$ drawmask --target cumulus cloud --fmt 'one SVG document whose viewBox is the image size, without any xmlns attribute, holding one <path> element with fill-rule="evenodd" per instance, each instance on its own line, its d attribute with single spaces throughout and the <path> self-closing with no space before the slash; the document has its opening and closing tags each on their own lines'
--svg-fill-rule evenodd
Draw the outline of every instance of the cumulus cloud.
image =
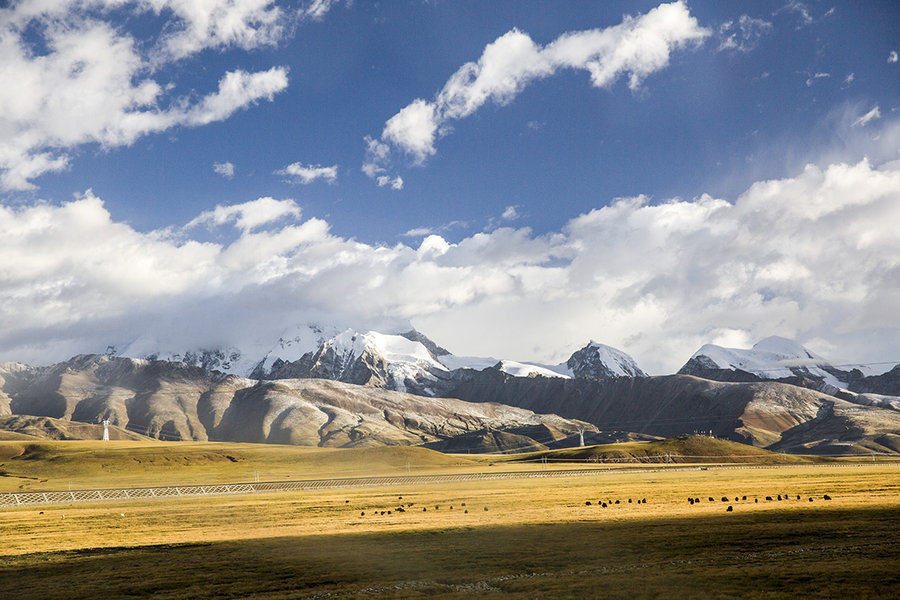
<svg viewBox="0 0 900 600">
<path fill-rule="evenodd" d="M 514 205 L 507 206 L 501 216 L 502 220 L 507 220 L 509 221 L 518 219 L 520 215 L 517 210 L 518 207 Z"/>
<path fill-rule="evenodd" d="M 297 219 L 301 216 L 301 208 L 292 200 L 277 200 L 270 197 L 264 197 L 256 200 L 236 205 L 216 206 L 213 210 L 204 212 L 186 225 L 188 229 L 204 224 L 211 227 L 232 223 L 244 232 L 248 232 L 263 225 L 268 224 L 286 217 Z"/>
<path fill-rule="evenodd" d="M 762 37 L 770 33 L 773 29 L 773 25 L 769 22 L 742 14 L 737 21 L 729 21 L 720 26 L 719 31 L 720 42 L 719 50 L 729 50 L 739 52 L 749 52 L 757 47 Z"/>
<path fill-rule="evenodd" d="M 274 173 L 287 177 L 292 181 L 304 184 L 308 184 L 318 179 L 322 179 L 332 183 L 336 181 L 338 169 L 337 165 L 326 167 L 319 165 L 304 165 L 301 163 L 297 162 L 289 165 L 282 169 Z"/>
<path fill-rule="evenodd" d="M 466 63 L 451 76 L 433 100 L 416 99 L 388 120 L 379 138 L 366 137 L 367 148 L 363 171 L 382 186 L 392 179 L 387 172 L 392 165 L 392 154 L 399 154 L 415 165 L 421 165 L 436 152 L 435 142 L 450 131 L 450 123 L 471 115 L 488 102 L 504 105 L 510 102 L 531 82 L 551 76 L 561 69 L 578 69 L 586 71 L 595 87 L 609 87 L 621 77 L 627 76 L 629 89 L 638 90 L 646 77 L 666 67 L 674 50 L 702 42 L 711 32 L 699 26 L 684 3 L 680 1 L 661 5 L 642 16 L 625 18 L 621 24 L 613 27 L 565 33 L 546 46 L 540 47 L 524 32 L 513 29 L 487 45 L 478 61 Z"/>
<path fill-rule="evenodd" d="M 235 171 L 234 165 L 230 162 L 227 161 L 223 163 L 214 163 L 213 168 L 214 172 L 228 179 L 233 178 Z"/>
<path fill-rule="evenodd" d="M 897 51 L 892 51 L 889 52 L 889 53 L 887 61 L 889 64 L 897 63 L 898 61 L 898 55 Z"/>
<path fill-rule="evenodd" d="M 558 362 L 592 337 L 630 352 L 649 372 L 674 372 L 704 342 L 746 345 L 773 333 L 840 349 L 843 356 L 858 361 L 900 359 L 900 243 L 895 224 L 900 221 L 900 163 L 873 164 L 865 161 L 807 167 L 793 177 L 757 182 L 732 202 L 710 196 L 657 202 L 645 197 L 623 198 L 573 218 L 562 229 L 537 236 L 529 228 L 502 227 L 453 240 L 423 228 L 415 234 L 425 236 L 419 244 L 373 245 L 334 235 L 324 220 L 304 217 L 295 201 L 262 198 L 205 212 L 182 228 L 143 233 L 111 217 L 100 199 L 90 192 L 67 204 L 0 208 L 0 359 L 45 363 L 78 352 L 103 351 L 109 343 L 125 343 L 151 331 L 162 343 L 199 345 L 217 343 L 244 344 L 249 336 L 263 336 L 274 344 L 284 327 L 318 318 L 359 327 L 392 319 L 408 321 L 456 353 Z M 204 243 L 191 238 L 194 226 L 234 228 L 228 243 Z"/>
<path fill-rule="evenodd" d="M 0 142 L 0 186 L 8 191 L 34 188 L 32 180 L 44 173 L 66 169 L 73 150 L 84 144 L 98 144 L 107 148 L 128 145 L 143 136 L 181 126 L 199 126 L 229 118 L 233 113 L 264 99 L 269 100 L 287 87 L 287 71 L 283 66 L 252 73 L 237 69 L 221 76 L 217 89 L 204 95 L 191 89 L 178 93 L 171 83 L 158 77 L 161 67 L 209 48 L 239 47 L 245 49 L 276 43 L 283 34 L 281 12 L 270 0 L 212 0 L 201 3 L 184 0 L 157 0 L 153 2 L 105 2 L 98 0 L 44 3 L 22 2 L 0 10 Z M 159 23 L 163 33 L 153 39 L 139 39 L 113 23 L 112 12 L 124 12 Z"/>
</svg>

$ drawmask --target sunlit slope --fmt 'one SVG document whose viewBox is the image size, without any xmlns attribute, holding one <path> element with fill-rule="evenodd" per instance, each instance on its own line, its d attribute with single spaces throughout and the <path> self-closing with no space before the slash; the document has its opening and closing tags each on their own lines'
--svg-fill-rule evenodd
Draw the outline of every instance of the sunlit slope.
<svg viewBox="0 0 900 600">
<path fill-rule="evenodd" d="M 256 481 L 274 481 L 324 478 L 419 474 L 478 466 L 463 457 L 455 457 L 419 447 L 382 447 L 363 449 L 326 449 L 265 444 L 197 443 L 188 442 L 168 443 L 153 441 L 0 441 L 0 491 L 48 490 L 85 489 L 119 487 L 137 487 Z"/>
<path fill-rule="evenodd" d="M 612 463 L 622 462 L 631 463 L 639 462 L 664 463 L 732 463 L 786 464 L 818 462 L 824 459 L 805 456 L 780 454 L 745 444 L 703 436 L 678 436 L 655 441 L 640 441 L 551 450 L 542 452 L 535 452 L 510 458 L 510 460 L 537 460 Z"/>
</svg>

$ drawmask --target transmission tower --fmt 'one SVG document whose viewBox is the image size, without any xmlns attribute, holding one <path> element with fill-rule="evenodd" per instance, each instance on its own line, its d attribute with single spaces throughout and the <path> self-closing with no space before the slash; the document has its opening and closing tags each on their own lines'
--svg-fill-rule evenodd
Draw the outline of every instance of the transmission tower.
<svg viewBox="0 0 900 600">
<path fill-rule="evenodd" d="M 103 419 L 102 423 L 104 427 L 103 437 L 103 441 L 109 441 L 109 419 Z"/>
</svg>

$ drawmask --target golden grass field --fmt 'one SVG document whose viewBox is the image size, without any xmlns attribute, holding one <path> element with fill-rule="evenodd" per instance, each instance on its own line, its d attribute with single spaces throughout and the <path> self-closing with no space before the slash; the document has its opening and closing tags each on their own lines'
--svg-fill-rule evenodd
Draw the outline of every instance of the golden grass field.
<svg viewBox="0 0 900 600">
<path fill-rule="evenodd" d="M 635 472 L 623 468 L 585 477 L 488 481 L 394 487 L 323 490 L 252 495 L 54 505 L 0 510 L 0 598 L 228 598 L 421 597 L 602 598 L 607 597 L 896 598 L 900 589 L 900 464 L 866 463 L 860 466 L 802 465 L 773 468 Z M 387 448 L 341 451 L 233 444 L 194 444 L 59 442 L 37 444 L 32 458 L 14 457 L 13 441 L 0 443 L 1 481 L 57 488 L 70 477 L 82 487 L 198 483 L 197 474 L 236 482 L 259 470 L 271 480 L 497 469 L 552 468 L 544 465 L 488 463 L 411 448 Z M 10 474 L 21 463 L 29 463 L 29 473 Z M 786 493 L 791 500 L 764 500 Z M 700 497 L 700 504 L 689 505 L 687 497 Z M 598 500 L 621 502 L 599 507 Z M 224 453 L 238 461 L 214 458 Z"/>
</svg>

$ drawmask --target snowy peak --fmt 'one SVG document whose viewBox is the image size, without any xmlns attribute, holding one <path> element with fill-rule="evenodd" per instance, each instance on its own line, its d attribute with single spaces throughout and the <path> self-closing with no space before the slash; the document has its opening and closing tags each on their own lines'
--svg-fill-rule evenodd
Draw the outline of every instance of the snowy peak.
<svg viewBox="0 0 900 600">
<path fill-rule="evenodd" d="M 532 377 L 539 376 L 544 377 L 569 378 L 569 375 L 564 372 L 560 372 L 559 366 L 555 367 L 549 367 L 538 365 L 507 360 L 502 360 L 492 367 L 515 377 Z"/>
<path fill-rule="evenodd" d="M 778 336 L 770 336 L 758 342 L 752 347 L 751 351 L 779 360 L 785 364 L 791 361 L 828 363 L 825 359 L 811 352 L 796 341 Z"/>
<path fill-rule="evenodd" d="M 400 334 L 383 334 L 375 331 L 361 332 L 351 329 L 347 329 L 325 341 L 314 351 L 307 353 L 295 361 L 274 363 L 272 370 L 262 376 L 272 379 L 295 378 L 320 378 L 429 395 L 434 395 L 435 389 L 433 384 L 449 370 L 434 357 L 433 352 L 421 342 Z M 437 350 L 441 349 L 428 340 L 429 344 Z"/>
<path fill-rule="evenodd" d="M 563 366 L 576 378 L 582 378 L 605 379 L 624 376 L 631 377 L 644 377 L 648 376 L 639 367 L 632 357 L 618 349 L 592 341 L 587 346 L 575 352 Z"/>
<path fill-rule="evenodd" d="M 808 350 L 796 341 L 776 336 L 762 339 L 750 349 L 727 348 L 709 343 L 700 348 L 678 372 L 710 379 L 730 381 L 781 380 L 830 393 L 849 388 L 851 373 L 833 367 L 824 358 Z"/>
<path fill-rule="evenodd" d="M 707 344 L 700 348 L 678 373 L 697 375 L 701 372 L 712 369 L 738 371 L 750 374 L 762 379 L 776 379 L 795 376 L 798 369 L 804 369 L 824 377 L 831 377 L 820 367 L 829 365 L 825 359 L 811 352 L 795 341 L 779 337 L 773 336 L 760 341 L 750 349 L 727 348 L 712 344 Z"/>
</svg>

